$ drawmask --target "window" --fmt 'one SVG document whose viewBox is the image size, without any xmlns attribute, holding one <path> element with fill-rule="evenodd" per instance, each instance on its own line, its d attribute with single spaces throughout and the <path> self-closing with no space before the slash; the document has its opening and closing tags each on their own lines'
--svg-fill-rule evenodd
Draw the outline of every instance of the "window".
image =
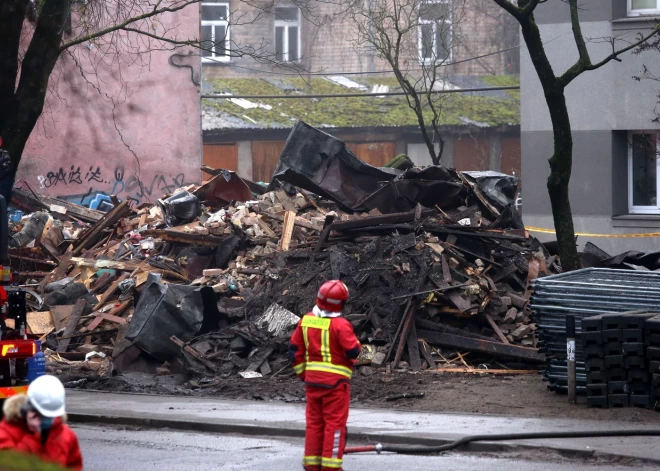
<svg viewBox="0 0 660 471">
<path fill-rule="evenodd" d="M 274 11 L 275 19 L 275 60 L 283 62 L 294 62 L 300 60 L 300 13 L 298 7 L 275 7 Z"/>
<path fill-rule="evenodd" d="M 629 16 L 635 16 L 653 14 L 660 14 L 660 0 L 628 0 L 628 12 Z"/>
<path fill-rule="evenodd" d="M 206 2 L 202 2 L 201 6 L 202 10 L 202 19 L 201 23 L 202 31 L 202 44 L 204 49 L 202 51 L 202 58 L 203 62 L 229 61 L 229 52 L 229 3 Z"/>
<path fill-rule="evenodd" d="M 420 63 L 425 64 L 431 64 L 443 61 L 450 58 L 451 54 L 451 15 L 450 0 L 421 0 L 419 14 L 418 37 L 418 50 Z"/>
<path fill-rule="evenodd" d="M 629 210 L 630 214 L 660 213 L 660 205 L 658 197 L 660 191 L 658 174 L 660 166 L 658 157 L 660 149 L 659 133 L 632 132 L 629 138 Z"/>
</svg>

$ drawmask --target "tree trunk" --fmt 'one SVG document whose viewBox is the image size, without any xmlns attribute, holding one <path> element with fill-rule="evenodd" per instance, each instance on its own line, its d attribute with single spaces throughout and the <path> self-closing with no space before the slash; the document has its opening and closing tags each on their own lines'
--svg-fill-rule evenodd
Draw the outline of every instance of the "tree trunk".
<svg viewBox="0 0 660 471">
<path fill-rule="evenodd" d="M 550 198 L 562 267 L 566 271 L 581 269 L 581 264 L 574 237 L 574 228 L 569 196 L 569 184 L 571 175 L 573 143 L 571 131 L 571 126 L 563 87 L 556 86 L 553 90 L 546 91 L 545 96 L 552 120 L 554 141 L 554 154 L 549 160 L 551 172 L 547 182 L 547 186 Z"/>
</svg>

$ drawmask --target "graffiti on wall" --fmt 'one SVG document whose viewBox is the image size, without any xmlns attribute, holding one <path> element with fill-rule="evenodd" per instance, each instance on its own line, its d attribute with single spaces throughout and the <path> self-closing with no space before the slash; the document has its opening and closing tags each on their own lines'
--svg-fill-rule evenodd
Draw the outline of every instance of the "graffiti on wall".
<svg viewBox="0 0 660 471">
<path fill-rule="evenodd" d="M 92 166 L 83 170 L 80 166 L 72 165 L 68 170 L 62 167 L 50 171 L 45 175 L 36 176 L 41 189 L 52 189 L 56 192 L 65 188 L 70 189 L 81 187 L 81 191 L 71 195 L 71 191 L 66 191 L 67 195 L 57 197 L 65 200 L 90 207 L 93 201 L 98 205 L 104 196 L 109 200 L 108 195 L 115 195 L 120 199 L 128 198 L 138 201 L 151 200 L 160 197 L 188 184 L 184 172 L 173 175 L 158 173 L 149 178 L 142 180 L 137 174 L 127 174 L 123 165 L 117 165 L 112 175 L 108 175 L 99 167 Z M 87 186 L 87 191 L 83 190 Z"/>
</svg>

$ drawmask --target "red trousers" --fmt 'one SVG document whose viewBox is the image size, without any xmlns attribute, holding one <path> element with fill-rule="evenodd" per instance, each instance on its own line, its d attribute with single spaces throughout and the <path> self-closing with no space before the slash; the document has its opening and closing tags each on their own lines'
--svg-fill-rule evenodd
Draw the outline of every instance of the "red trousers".
<svg viewBox="0 0 660 471">
<path fill-rule="evenodd" d="M 303 466 L 306 471 L 342 471 L 342 459 L 346 441 L 346 425 L 349 413 L 350 395 L 350 387 L 348 383 L 342 383 L 332 389 L 307 386 L 306 391 L 307 404 L 306 409 L 306 429 L 305 452 Z"/>
</svg>

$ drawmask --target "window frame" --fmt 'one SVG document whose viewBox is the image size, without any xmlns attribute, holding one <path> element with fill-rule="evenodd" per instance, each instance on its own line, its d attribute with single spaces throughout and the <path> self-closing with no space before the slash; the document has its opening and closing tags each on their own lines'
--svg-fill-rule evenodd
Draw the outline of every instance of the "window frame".
<svg viewBox="0 0 660 471">
<path fill-rule="evenodd" d="M 300 62 L 302 53 L 301 36 L 301 12 L 299 7 L 295 5 L 279 5 L 273 10 L 274 20 L 274 47 L 275 61 L 283 63 L 295 63 Z M 289 41 L 289 30 L 292 26 L 297 28 L 297 58 L 294 60 L 290 60 Z M 291 21 L 279 19 L 276 12 L 277 8 L 295 8 L 297 15 L 296 21 Z M 283 27 L 283 43 L 282 60 L 278 60 L 276 56 L 277 52 L 277 27 Z"/>
<path fill-rule="evenodd" d="M 635 130 L 628 133 L 628 173 L 627 177 L 628 187 L 628 214 L 660 214 L 660 132 L 653 130 Z M 637 206 L 633 205 L 633 136 L 641 134 L 645 135 L 652 134 L 657 135 L 656 144 L 656 206 Z"/>
<path fill-rule="evenodd" d="M 451 4 L 453 0 L 420 0 L 420 5 L 427 4 L 447 4 L 449 14 L 442 22 L 449 25 L 448 36 L 448 53 L 447 57 L 443 59 L 439 59 L 438 53 L 437 32 L 438 24 L 441 20 L 423 20 L 420 16 L 418 19 L 418 24 L 417 28 L 418 32 L 418 40 L 417 44 L 418 62 L 422 65 L 430 65 L 438 62 L 439 61 L 451 61 L 453 57 L 453 49 L 452 45 L 453 35 L 453 22 Z M 422 25 L 429 24 L 433 25 L 433 34 L 435 58 L 426 58 L 422 56 L 423 53 L 422 26 Z"/>
<path fill-rule="evenodd" d="M 630 17 L 646 16 L 651 15 L 660 15 L 660 0 L 656 0 L 656 8 L 647 9 L 643 9 L 633 10 L 632 5 L 632 0 L 627 0 L 627 16 Z"/>
<path fill-rule="evenodd" d="M 200 3 L 200 31 L 202 26 L 213 26 L 212 33 L 213 49 L 215 49 L 216 40 L 215 39 L 215 26 L 225 26 L 225 55 L 217 55 L 215 51 L 211 51 L 211 56 L 201 56 L 202 62 L 206 63 L 227 62 L 231 60 L 230 35 L 229 18 L 231 14 L 229 2 L 225 2 L 209 1 L 207 0 Z M 227 18 L 224 20 L 204 20 L 202 17 L 203 14 L 201 8 L 206 5 L 207 6 L 224 6 L 227 10 Z"/>
</svg>

